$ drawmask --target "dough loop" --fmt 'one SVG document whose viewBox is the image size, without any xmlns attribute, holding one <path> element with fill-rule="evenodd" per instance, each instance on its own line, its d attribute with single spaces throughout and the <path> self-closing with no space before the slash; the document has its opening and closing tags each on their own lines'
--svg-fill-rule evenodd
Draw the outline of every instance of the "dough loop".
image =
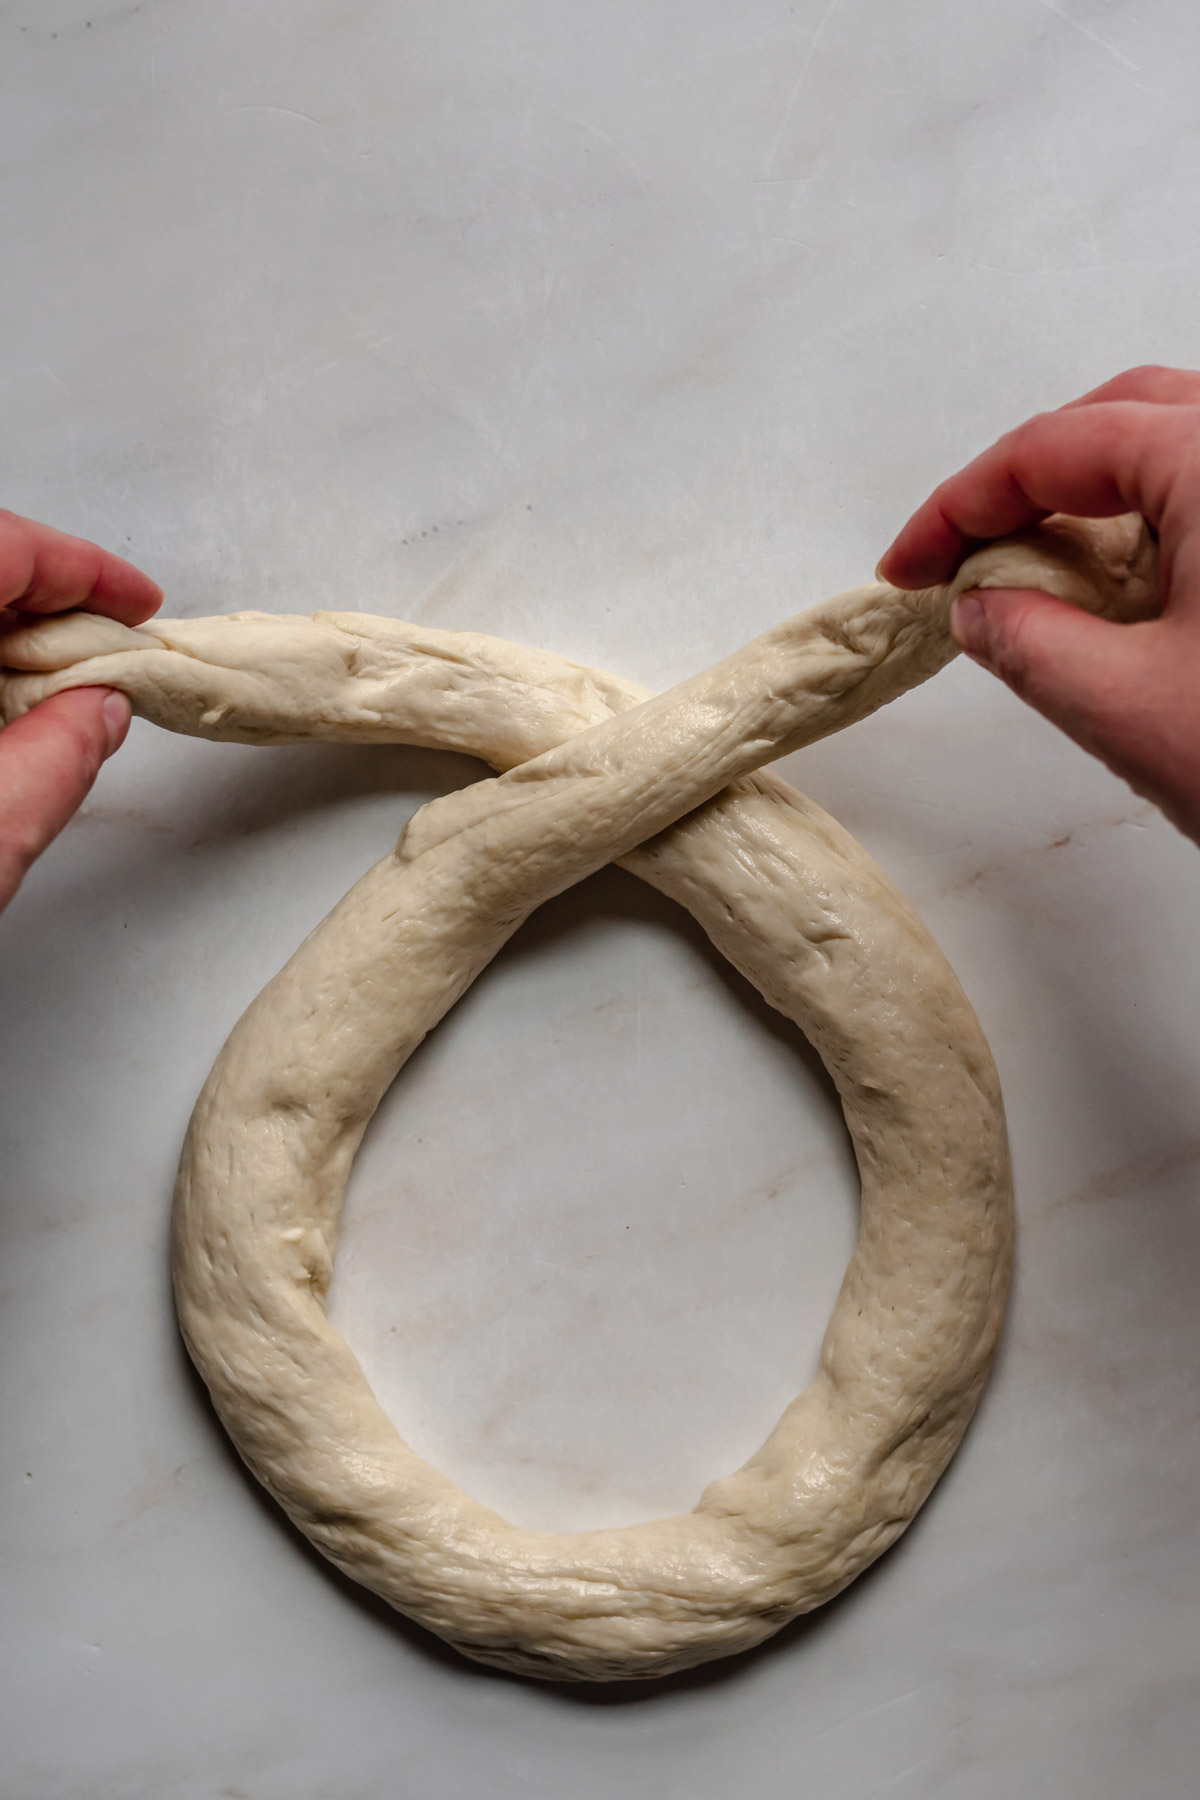
<svg viewBox="0 0 1200 1800">
<path fill-rule="evenodd" d="M 13 631 L 0 645 L 0 712 L 10 720 L 54 690 L 101 681 L 125 690 L 139 713 L 171 729 L 237 742 L 402 742 L 469 752 L 508 772 L 427 805 L 261 993 L 232 1032 L 197 1103 L 182 1156 L 173 1215 L 172 1262 L 179 1318 L 189 1350 L 242 1457 L 306 1536 L 340 1568 L 473 1658 L 532 1676 L 588 1680 L 657 1676 L 749 1647 L 837 1593 L 903 1532 L 954 1452 L 982 1391 L 998 1341 L 1012 1260 L 1011 1180 L 1001 1098 L 988 1046 L 952 971 L 907 903 L 841 826 L 759 766 L 870 712 L 949 661 L 948 605 L 966 585 L 1032 583 L 1117 617 L 1154 610 L 1153 547 L 1133 522 L 1058 522 L 974 556 L 950 588 L 907 594 L 875 583 L 810 610 L 662 697 L 552 655 L 492 639 L 353 614 L 156 621 L 135 630 L 76 614 Z M 405 1060 L 534 907 L 613 859 L 688 908 L 727 957 L 815 1045 L 840 1092 L 862 1179 L 861 1230 L 823 1343 L 819 1374 L 743 1468 L 709 1485 L 690 1514 L 622 1529 L 559 1535 L 521 1530 L 467 1496 L 404 1444 L 324 1310 L 345 1183 L 366 1123 Z"/>
</svg>

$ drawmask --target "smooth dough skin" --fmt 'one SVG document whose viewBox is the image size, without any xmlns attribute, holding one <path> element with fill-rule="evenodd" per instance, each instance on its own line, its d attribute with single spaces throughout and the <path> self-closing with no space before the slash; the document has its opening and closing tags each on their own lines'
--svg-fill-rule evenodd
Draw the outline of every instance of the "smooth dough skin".
<svg viewBox="0 0 1200 1800">
<path fill-rule="evenodd" d="M 241 1455 L 298 1526 L 339 1568 L 475 1659 L 536 1677 L 587 1680 L 655 1677 L 747 1648 L 837 1593 L 902 1533 L 951 1457 L 979 1398 L 999 1337 L 1012 1255 L 1011 1181 L 1000 1090 L 988 1047 L 955 977 L 915 914 L 852 838 L 810 801 L 756 767 L 869 712 L 949 661 L 948 602 L 966 585 L 1032 583 L 1119 618 L 1155 609 L 1154 548 L 1135 524 L 1061 522 L 977 553 L 951 587 L 912 594 L 873 584 L 812 609 L 657 699 L 623 681 L 516 644 L 354 614 L 157 621 L 135 630 L 76 614 L 13 632 L 1 646 L 0 709 L 10 719 L 58 688 L 101 682 L 123 689 L 141 714 L 169 728 L 238 742 L 405 742 L 472 752 L 506 773 L 429 804 L 270 982 L 233 1030 L 197 1103 L 182 1156 L 173 1217 L 171 1261 L 186 1344 Z M 473 1500 L 408 1449 L 324 1312 L 348 1170 L 368 1120 L 404 1061 L 535 906 L 614 859 L 687 907 L 733 964 L 814 1043 L 839 1090 L 862 1176 L 861 1231 L 822 1348 L 819 1374 L 743 1468 L 709 1485 L 690 1514 L 621 1529 L 569 1534 L 523 1531 Z"/>
</svg>

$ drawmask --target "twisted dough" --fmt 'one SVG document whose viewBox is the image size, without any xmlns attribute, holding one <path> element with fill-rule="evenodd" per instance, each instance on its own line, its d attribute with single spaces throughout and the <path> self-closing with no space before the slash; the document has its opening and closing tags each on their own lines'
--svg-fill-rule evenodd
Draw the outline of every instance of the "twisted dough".
<svg viewBox="0 0 1200 1800">
<path fill-rule="evenodd" d="M 297 1524 L 339 1567 L 476 1659 L 541 1677 L 596 1679 L 655 1676 L 753 1645 L 844 1586 L 904 1530 L 953 1453 L 978 1399 L 998 1341 L 1012 1255 L 1011 1186 L 1001 1098 L 987 1044 L 951 971 L 907 903 L 833 819 L 756 766 L 860 717 L 936 670 L 954 653 L 945 622 L 951 594 L 971 583 L 1048 586 L 1113 617 L 1143 616 L 1155 607 L 1154 546 L 1126 520 L 1096 528 L 1065 520 L 972 558 L 952 588 L 907 595 L 875 584 L 815 608 L 660 698 L 564 659 L 495 640 L 345 613 L 290 620 L 255 614 L 126 628 L 76 615 L 12 633 L 1 647 L 0 707 L 9 719 L 58 688 L 100 681 L 125 689 L 139 712 L 170 728 L 239 742 L 398 741 L 469 751 L 510 772 L 429 804 L 268 985 L 234 1029 L 198 1101 L 182 1156 L 173 1220 L 172 1266 L 183 1335 L 239 1452 Z M 692 1514 L 624 1529 L 570 1534 L 523 1532 L 465 1495 L 402 1442 L 324 1311 L 345 1181 L 367 1120 L 405 1059 L 522 920 L 541 902 L 614 858 L 689 908 L 732 962 L 813 1041 L 839 1089 L 863 1178 L 860 1234 L 823 1344 L 819 1374 L 744 1468 L 708 1487 Z"/>
</svg>

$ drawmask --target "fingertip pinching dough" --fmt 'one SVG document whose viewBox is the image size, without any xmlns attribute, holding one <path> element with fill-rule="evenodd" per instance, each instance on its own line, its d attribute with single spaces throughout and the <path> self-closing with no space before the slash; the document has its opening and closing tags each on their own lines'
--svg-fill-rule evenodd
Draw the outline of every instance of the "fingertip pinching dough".
<svg viewBox="0 0 1200 1800">
<path fill-rule="evenodd" d="M 357 614 L 239 615 L 128 628 L 88 615 L 67 615 L 11 633 L 0 644 L 0 710 L 7 722 L 58 689 L 100 682 L 125 690 L 138 713 L 169 729 L 230 741 L 408 743 L 471 752 L 503 773 L 427 805 L 254 1001 L 232 1032 L 198 1100 L 182 1154 L 172 1224 L 172 1267 L 181 1329 L 222 1421 L 244 1459 L 300 1529 L 340 1568 L 474 1659 L 540 1678 L 598 1680 L 656 1677 L 750 1647 L 841 1590 L 903 1532 L 953 1454 L 981 1393 L 998 1343 L 1013 1254 L 1011 1180 L 1000 1090 L 987 1044 L 954 975 L 914 912 L 839 824 L 760 766 L 873 711 L 950 660 L 949 601 L 968 585 L 1035 585 L 1117 618 L 1145 617 L 1156 605 L 1154 549 L 1139 521 L 1058 521 L 973 556 L 950 587 L 908 594 L 874 583 L 809 610 L 662 697 L 559 657 L 494 639 Z M 733 964 L 814 1043 L 841 1095 L 863 1182 L 860 1234 L 823 1343 L 819 1374 L 743 1468 L 709 1485 L 690 1514 L 621 1529 L 557 1535 L 520 1529 L 470 1498 L 405 1445 L 324 1310 L 346 1180 L 365 1126 L 402 1064 L 531 910 L 613 859 L 687 907 Z"/>
</svg>

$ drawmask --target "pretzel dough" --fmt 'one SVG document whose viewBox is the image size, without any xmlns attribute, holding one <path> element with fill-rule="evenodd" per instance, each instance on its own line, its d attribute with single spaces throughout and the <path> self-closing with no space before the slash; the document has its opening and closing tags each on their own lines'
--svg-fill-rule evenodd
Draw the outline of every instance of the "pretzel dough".
<svg viewBox="0 0 1200 1800">
<path fill-rule="evenodd" d="M 171 729 L 240 742 L 408 742 L 469 752 L 509 772 L 428 804 L 255 1000 L 230 1036 L 199 1099 L 183 1150 L 173 1218 L 172 1263 L 181 1328 L 222 1420 L 245 1460 L 305 1534 L 343 1570 L 477 1660 L 548 1679 L 653 1677 L 748 1647 L 838 1592 L 904 1530 L 955 1450 L 978 1399 L 998 1342 L 1012 1255 L 1011 1181 L 999 1086 L 985 1039 L 950 969 L 908 904 L 835 821 L 758 766 L 869 712 L 949 660 L 948 601 L 966 585 L 1036 584 L 1120 618 L 1154 610 L 1153 545 L 1127 520 L 1097 527 L 1064 521 L 973 557 L 952 587 L 911 594 L 874 584 L 812 609 L 663 696 L 516 644 L 352 614 L 158 621 L 135 630 L 77 614 L 14 632 L 1 644 L 0 709 L 10 719 L 61 687 L 101 682 L 124 689 L 140 713 Z M 819 1374 L 743 1468 L 707 1487 L 693 1513 L 624 1529 L 567 1534 L 522 1531 L 468 1497 L 403 1443 L 324 1311 L 345 1182 L 365 1125 L 400 1066 L 523 919 L 541 902 L 614 859 L 690 909 L 723 952 L 817 1047 L 842 1097 L 862 1176 L 861 1230 L 823 1345 Z"/>
</svg>

